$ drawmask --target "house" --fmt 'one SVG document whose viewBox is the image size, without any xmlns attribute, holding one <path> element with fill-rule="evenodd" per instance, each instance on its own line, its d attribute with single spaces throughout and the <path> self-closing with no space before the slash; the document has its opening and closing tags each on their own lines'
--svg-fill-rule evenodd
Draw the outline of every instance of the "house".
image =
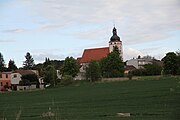
<svg viewBox="0 0 180 120">
<path fill-rule="evenodd" d="M 134 59 L 135 58 L 126 61 L 126 63 L 128 66 L 131 65 L 135 67 L 136 69 L 140 69 L 144 68 L 144 65 L 149 64 L 153 64 L 154 63 L 158 64 L 162 66 L 162 62 L 158 60 L 157 60 L 150 56 L 146 56 L 142 57 L 138 56 L 138 58 Z"/>
<path fill-rule="evenodd" d="M 9 87 L 10 89 L 11 85 L 11 72 L 0 72 L 0 90 L 4 89 L 4 87 Z"/>
<path fill-rule="evenodd" d="M 118 48 L 121 58 L 123 59 L 123 55 L 122 42 L 120 39 L 120 38 L 117 34 L 117 29 L 114 27 L 112 32 L 113 34 L 111 38 L 110 39 L 109 43 L 109 47 L 95 48 L 89 49 L 85 49 L 83 53 L 82 57 L 77 58 L 77 61 L 80 65 L 80 71 L 76 77 L 73 79 L 77 80 L 81 80 L 85 79 L 86 66 L 87 67 L 89 63 L 89 62 L 93 60 L 98 61 L 102 59 L 103 57 L 107 57 L 108 54 L 112 52 L 115 46 Z"/>
<path fill-rule="evenodd" d="M 13 90 L 20 90 L 18 89 L 19 87 L 19 83 L 22 79 L 20 78 L 24 75 L 34 74 L 38 76 L 39 76 L 38 71 L 36 70 L 17 70 L 11 73 L 11 85 Z M 40 87 L 42 87 L 41 84 L 43 83 L 41 78 L 39 79 Z M 31 88 L 35 88 L 33 87 L 27 87 L 30 89 Z M 26 87 L 23 88 L 28 89 Z"/>
</svg>

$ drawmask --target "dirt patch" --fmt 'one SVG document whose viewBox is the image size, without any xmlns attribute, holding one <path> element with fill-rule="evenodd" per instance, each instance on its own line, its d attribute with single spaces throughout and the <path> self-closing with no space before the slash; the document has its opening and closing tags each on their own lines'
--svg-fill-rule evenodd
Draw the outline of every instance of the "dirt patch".
<svg viewBox="0 0 180 120">
<path fill-rule="evenodd" d="M 117 113 L 118 117 L 130 117 L 132 115 L 129 113 Z"/>
<path fill-rule="evenodd" d="M 44 114 L 43 112 L 41 116 L 44 117 L 54 117 L 56 115 L 52 112 L 44 112 Z"/>
</svg>

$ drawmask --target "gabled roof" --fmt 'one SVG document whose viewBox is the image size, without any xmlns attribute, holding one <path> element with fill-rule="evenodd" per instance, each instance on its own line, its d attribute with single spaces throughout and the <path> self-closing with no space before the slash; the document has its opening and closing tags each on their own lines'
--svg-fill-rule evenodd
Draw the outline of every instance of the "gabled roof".
<svg viewBox="0 0 180 120">
<path fill-rule="evenodd" d="M 18 73 L 22 75 L 35 74 L 36 74 L 36 73 L 30 70 L 16 70 L 12 73 Z"/>
<path fill-rule="evenodd" d="M 107 56 L 109 53 L 109 47 L 105 47 L 103 48 L 99 48 L 89 49 L 85 49 L 83 53 L 82 57 L 80 61 L 80 63 L 87 63 L 91 61 L 92 60 L 99 61 L 101 58 L 106 57 L 107 57 Z"/>
</svg>

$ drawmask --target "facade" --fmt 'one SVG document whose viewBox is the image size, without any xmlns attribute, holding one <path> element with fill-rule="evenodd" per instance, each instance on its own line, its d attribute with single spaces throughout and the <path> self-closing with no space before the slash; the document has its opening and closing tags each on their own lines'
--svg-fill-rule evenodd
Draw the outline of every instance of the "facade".
<svg viewBox="0 0 180 120">
<path fill-rule="evenodd" d="M 109 47 L 98 48 L 86 49 L 84 51 L 82 57 L 77 58 L 77 60 L 80 65 L 80 71 L 76 77 L 74 79 L 80 80 L 85 79 L 85 77 L 86 67 L 87 67 L 89 62 L 93 60 L 98 61 L 105 57 L 107 57 L 107 55 L 113 51 L 115 46 L 118 48 L 121 58 L 123 59 L 123 54 L 122 41 L 121 41 L 119 36 L 117 34 L 117 29 L 114 27 L 112 32 L 113 34 L 111 38 L 110 39 L 109 43 Z"/>
<path fill-rule="evenodd" d="M 126 64 L 128 65 L 132 65 L 133 66 L 137 69 L 145 68 L 144 67 L 144 65 L 147 64 L 152 64 L 153 60 L 154 59 L 146 58 L 141 58 L 139 57 L 135 59 L 128 60 Z"/>
<path fill-rule="evenodd" d="M 5 86 L 10 87 L 11 85 L 11 72 L 1 72 L 0 75 L 0 89 L 3 89 Z"/>
</svg>

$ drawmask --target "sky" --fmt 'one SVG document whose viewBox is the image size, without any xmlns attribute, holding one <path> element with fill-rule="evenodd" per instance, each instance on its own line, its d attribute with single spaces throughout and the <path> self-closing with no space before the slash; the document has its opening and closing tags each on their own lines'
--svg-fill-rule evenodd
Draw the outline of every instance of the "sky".
<svg viewBox="0 0 180 120">
<path fill-rule="evenodd" d="M 36 64 L 44 62 L 46 57 L 48 57 L 52 60 L 62 60 L 69 56 L 73 56 L 74 58 L 81 57 L 84 49 L 92 48 L 107 47 L 111 36 L 112 36 L 112 30 L 114 26 L 117 28 L 117 32 L 123 44 L 123 57 L 124 61 L 130 59 L 135 58 L 139 55 L 144 56 L 149 55 L 159 59 L 163 58 L 167 52 L 174 52 L 180 50 L 180 0 L 137 0 L 139 1 L 131 0 L 0 0 L 0 52 L 3 56 L 7 65 L 10 59 L 14 60 L 17 66 L 21 67 L 25 58 L 26 53 L 30 52 Z"/>
</svg>

